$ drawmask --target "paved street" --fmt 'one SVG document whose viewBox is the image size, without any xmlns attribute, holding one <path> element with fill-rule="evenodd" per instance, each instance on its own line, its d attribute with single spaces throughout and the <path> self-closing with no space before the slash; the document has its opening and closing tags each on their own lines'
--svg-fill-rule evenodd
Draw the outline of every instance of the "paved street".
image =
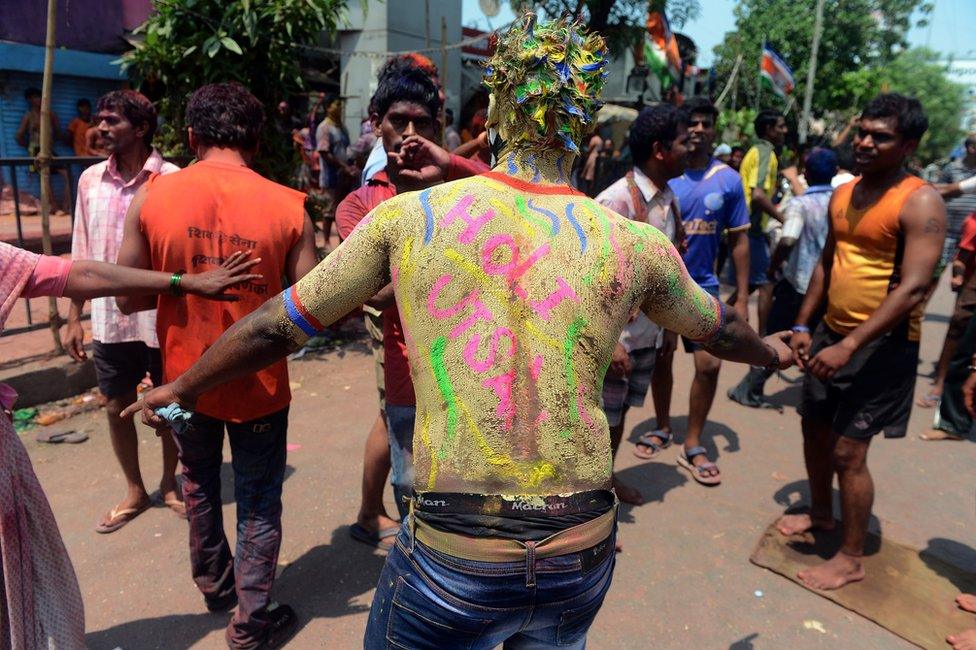
<svg viewBox="0 0 976 650">
<path fill-rule="evenodd" d="M 704 489 L 675 464 L 675 446 L 653 462 L 638 462 L 626 443 L 617 462 L 625 478 L 643 491 L 648 504 L 621 510 L 620 536 L 626 550 L 620 555 L 613 586 L 590 634 L 590 648 L 902 648 L 911 646 L 874 624 L 748 562 L 748 558 L 763 529 L 789 504 L 805 497 L 798 419 L 794 409 L 800 394 L 795 369 L 769 382 L 768 391 L 786 412 L 748 410 L 726 400 L 724 393 L 746 370 L 729 364 L 723 371 L 716 406 L 705 432 L 705 444 L 716 455 L 725 479 L 718 489 Z M 340 352 L 290 364 L 295 396 L 291 413 L 289 466 L 284 495 L 284 540 L 275 597 L 298 610 L 302 627 L 290 648 L 352 648 L 360 645 L 374 584 L 384 558 L 347 537 L 358 505 L 363 442 L 376 408 L 372 363 L 364 346 L 353 343 Z M 111 452 L 103 411 L 78 416 L 68 425 L 89 431 L 92 440 L 78 446 L 42 446 L 25 436 L 38 474 L 51 501 L 79 577 L 87 608 L 88 646 L 94 649 L 221 648 L 227 615 L 209 615 L 189 576 L 186 524 L 164 508 L 152 509 L 118 532 L 103 537 L 92 530 L 98 518 L 122 496 L 123 481 Z M 908 440 L 877 440 L 870 457 L 878 494 L 874 512 L 885 537 L 936 553 L 961 566 L 976 570 L 972 468 L 975 449 L 970 443 L 933 443 L 917 440 L 933 412 L 915 408 Z M 934 299 L 924 325 L 922 373 L 929 373 L 941 343 L 951 299 L 944 285 Z M 692 357 L 678 352 L 674 406 L 678 432 L 684 429 Z M 143 465 L 150 485 L 159 479 L 159 446 L 152 432 L 141 428 Z M 639 432 L 651 425 L 649 405 L 630 414 Z M 224 486 L 226 521 L 234 522 L 233 490 L 229 477 Z M 929 380 L 921 377 L 916 391 L 922 394 Z"/>
</svg>

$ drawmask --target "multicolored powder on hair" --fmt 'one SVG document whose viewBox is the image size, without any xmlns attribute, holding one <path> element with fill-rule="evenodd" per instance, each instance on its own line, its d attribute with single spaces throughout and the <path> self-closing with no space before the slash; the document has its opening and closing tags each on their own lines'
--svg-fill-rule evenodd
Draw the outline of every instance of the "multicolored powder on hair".
<svg viewBox="0 0 976 650">
<path fill-rule="evenodd" d="M 568 18 L 538 25 L 534 14 L 529 13 L 498 40 L 494 55 L 486 63 L 485 83 L 491 91 L 493 102 L 489 109 L 486 127 L 497 129 L 501 138 L 513 149 L 532 149 L 538 153 L 556 150 L 579 154 L 578 142 L 592 129 L 592 121 L 600 105 L 599 96 L 607 76 L 608 52 L 604 39 L 597 34 L 585 34 L 579 25 Z M 533 175 L 533 182 L 540 180 L 542 175 Z"/>
</svg>

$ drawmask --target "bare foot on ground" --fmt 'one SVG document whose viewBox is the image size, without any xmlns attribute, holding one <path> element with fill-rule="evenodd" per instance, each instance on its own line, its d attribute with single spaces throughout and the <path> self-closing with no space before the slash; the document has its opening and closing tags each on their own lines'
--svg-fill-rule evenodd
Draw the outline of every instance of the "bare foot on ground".
<svg viewBox="0 0 976 650">
<path fill-rule="evenodd" d="M 396 528 L 400 526 L 400 522 L 391 518 L 384 513 L 376 515 L 360 515 L 357 519 L 358 524 L 367 530 L 374 533 L 391 528 Z"/>
<path fill-rule="evenodd" d="M 946 640 L 955 650 L 976 650 L 976 629 L 968 629 L 961 633 L 948 636 Z"/>
<path fill-rule="evenodd" d="M 965 593 L 956 596 L 955 601 L 960 608 L 969 612 L 976 613 L 976 595 Z"/>
<path fill-rule="evenodd" d="M 622 482 L 614 473 L 612 480 L 613 487 L 620 501 L 632 505 L 642 505 L 644 501 L 643 497 L 639 490 Z"/>
<path fill-rule="evenodd" d="M 800 571 L 797 575 L 807 587 L 820 590 L 829 590 L 838 589 L 849 583 L 862 580 L 865 575 L 860 558 L 838 552 L 834 557 L 818 566 Z"/>
<path fill-rule="evenodd" d="M 810 513 L 798 513 L 796 514 L 785 514 L 778 521 L 776 526 L 780 533 L 786 536 L 801 534 L 811 530 L 832 530 L 835 526 L 833 519 L 813 519 Z"/>
</svg>

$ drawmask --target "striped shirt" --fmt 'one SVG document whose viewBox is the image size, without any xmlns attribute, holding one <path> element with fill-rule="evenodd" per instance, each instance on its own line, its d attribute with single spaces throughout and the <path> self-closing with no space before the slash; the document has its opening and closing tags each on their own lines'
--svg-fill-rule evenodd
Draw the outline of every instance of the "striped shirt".
<svg viewBox="0 0 976 650">
<path fill-rule="evenodd" d="M 963 223 L 969 214 L 976 211 L 976 194 L 966 194 L 946 201 L 948 223 L 944 254 L 945 258 L 944 263 L 955 255 Z M 976 168 L 967 167 L 961 159 L 949 163 L 942 169 L 939 182 L 944 183 L 957 183 L 976 175 Z"/>
<path fill-rule="evenodd" d="M 154 148 L 142 170 L 126 183 L 118 172 L 114 156 L 85 170 L 79 179 L 71 251 L 72 259 L 85 259 L 115 263 L 122 243 L 126 212 L 136 192 L 155 173 L 167 174 L 179 170 L 177 166 L 164 161 L 161 155 Z M 152 347 L 159 347 L 156 332 L 156 310 L 140 312 L 127 317 L 118 310 L 114 297 L 92 299 L 91 318 L 93 339 L 102 343 L 141 341 Z"/>
</svg>

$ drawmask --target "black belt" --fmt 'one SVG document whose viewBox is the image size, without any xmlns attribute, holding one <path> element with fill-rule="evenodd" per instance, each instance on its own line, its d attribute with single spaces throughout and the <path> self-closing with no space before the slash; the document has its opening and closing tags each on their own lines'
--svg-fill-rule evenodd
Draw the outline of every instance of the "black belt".
<svg viewBox="0 0 976 650">
<path fill-rule="evenodd" d="M 491 495 L 430 492 L 417 493 L 413 500 L 414 510 L 422 512 L 445 514 L 466 514 L 510 517 L 571 515 L 598 510 L 605 510 L 613 507 L 616 501 L 613 492 L 609 490 L 592 490 L 566 495 L 524 496 Z"/>
</svg>

